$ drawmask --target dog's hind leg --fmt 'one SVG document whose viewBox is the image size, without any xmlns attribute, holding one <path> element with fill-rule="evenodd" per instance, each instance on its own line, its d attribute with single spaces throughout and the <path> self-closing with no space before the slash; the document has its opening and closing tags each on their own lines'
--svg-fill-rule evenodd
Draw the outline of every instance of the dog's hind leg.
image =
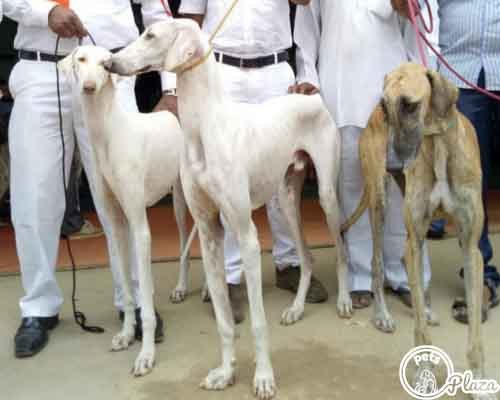
<svg viewBox="0 0 500 400">
<path fill-rule="evenodd" d="M 267 400 L 274 397 L 276 390 L 275 385 L 274 374 L 271 362 L 268 336 L 268 332 L 264 307 L 262 289 L 262 279 L 260 247 L 256 228 L 251 218 L 251 212 L 249 206 L 244 213 L 247 215 L 227 216 L 232 228 L 237 233 L 243 261 L 245 275 L 246 279 L 253 333 L 254 334 L 256 353 L 256 370 L 254 378 L 254 392 L 257 397 L 262 400 Z"/>
<path fill-rule="evenodd" d="M 234 363 L 235 363 L 234 343 L 235 333 L 234 323 L 225 276 L 223 253 L 223 237 L 224 233 L 220 222 L 218 213 L 213 213 L 207 217 L 205 212 L 204 219 L 196 218 L 201 246 L 204 268 L 208 286 L 210 290 L 212 302 L 214 309 L 220 337 L 222 350 L 222 365 L 219 367 L 210 371 L 206 378 L 200 384 L 201 387 L 209 390 L 221 390 L 233 384 L 235 379 Z"/>
<path fill-rule="evenodd" d="M 178 179 L 173 188 L 173 200 L 174 210 L 180 241 L 180 253 L 181 257 L 188 242 L 187 215 L 187 207 L 180 179 Z M 188 249 L 188 255 L 184 260 L 180 260 L 179 276 L 177 285 L 170 296 L 170 300 L 174 303 L 179 303 L 184 301 L 187 295 L 188 289 L 189 252 Z"/>
<path fill-rule="evenodd" d="M 390 181 L 390 177 L 383 172 L 376 175 L 376 182 L 367 183 L 373 186 L 370 194 L 375 197 L 369 201 L 373 206 L 369 208 L 373 244 L 372 267 L 372 289 L 374 296 L 374 311 L 373 322 L 376 328 L 383 332 L 390 333 L 395 332 L 395 323 L 393 318 L 389 311 L 385 300 L 384 291 L 383 249 L 383 245 L 385 224 L 384 223 L 387 187 Z"/>
<path fill-rule="evenodd" d="M 330 151 L 321 148 L 314 152 L 310 152 L 311 157 L 315 166 L 318 180 L 318 188 L 320 203 L 326 217 L 327 223 L 331 237 L 334 239 L 337 253 L 337 274 L 339 291 L 337 301 L 337 312 L 341 318 L 350 318 L 353 314 L 352 300 L 349 291 L 349 279 L 346 254 L 343 238 L 341 234 L 341 214 L 339 201 L 336 189 L 339 183 L 340 163 L 341 157 L 340 152 L 340 148 L 334 148 Z"/>
<path fill-rule="evenodd" d="M 309 251 L 302 229 L 302 222 L 300 208 L 301 195 L 305 176 L 305 169 L 298 171 L 292 171 L 286 176 L 279 189 L 279 199 L 280 205 L 295 241 L 298 253 L 301 263 L 301 272 L 298 290 L 293 304 L 284 311 L 281 318 L 281 324 L 286 325 L 292 325 L 303 317 L 305 301 L 309 287 L 312 274 L 312 256 Z"/>
</svg>

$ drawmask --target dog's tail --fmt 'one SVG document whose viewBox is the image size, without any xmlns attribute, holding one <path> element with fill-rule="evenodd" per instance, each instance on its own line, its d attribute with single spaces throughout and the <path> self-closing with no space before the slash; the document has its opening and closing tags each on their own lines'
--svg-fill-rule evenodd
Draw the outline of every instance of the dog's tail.
<svg viewBox="0 0 500 400">
<path fill-rule="evenodd" d="M 345 233 L 357 222 L 364 212 L 368 207 L 369 203 L 369 198 L 367 187 L 365 183 L 363 193 L 357 208 L 351 216 L 344 223 L 341 227 L 341 233 Z"/>
<path fill-rule="evenodd" d="M 180 258 L 180 265 L 184 265 L 184 262 L 188 256 L 191 247 L 194 240 L 196 236 L 197 230 L 197 225 L 195 224 L 192 229 L 187 242 L 185 248 L 184 248 Z"/>
</svg>

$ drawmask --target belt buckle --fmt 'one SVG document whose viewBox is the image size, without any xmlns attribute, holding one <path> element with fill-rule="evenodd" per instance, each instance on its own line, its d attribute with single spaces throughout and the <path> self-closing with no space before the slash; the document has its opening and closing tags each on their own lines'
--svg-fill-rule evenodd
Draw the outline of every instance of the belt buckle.
<svg viewBox="0 0 500 400">
<path fill-rule="evenodd" d="M 242 58 L 240 58 L 239 61 L 239 68 L 244 68 L 244 61 L 246 61 Z"/>
<path fill-rule="evenodd" d="M 42 61 L 41 59 L 41 55 L 39 51 L 36 51 L 36 59 L 38 62 Z"/>
<path fill-rule="evenodd" d="M 278 53 L 274 53 L 274 64 L 278 64 L 279 62 L 279 60 Z"/>
</svg>

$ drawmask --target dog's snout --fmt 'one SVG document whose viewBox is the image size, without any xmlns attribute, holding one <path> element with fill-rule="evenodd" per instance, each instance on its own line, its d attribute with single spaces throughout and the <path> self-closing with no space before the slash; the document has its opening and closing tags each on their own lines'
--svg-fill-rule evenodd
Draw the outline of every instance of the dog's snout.
<svg viewBox="0 0 500 400">
<path fill-rule="evenodd" d="M 96 83 L 93 81 L 85 81 L 83 84 L 83 91 L 87 94 L 93 94 L 96 90 Z"/>
</svg>

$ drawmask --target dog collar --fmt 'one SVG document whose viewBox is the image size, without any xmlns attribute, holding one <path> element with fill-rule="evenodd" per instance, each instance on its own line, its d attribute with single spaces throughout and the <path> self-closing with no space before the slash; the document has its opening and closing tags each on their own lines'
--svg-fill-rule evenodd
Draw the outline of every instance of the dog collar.
<svg viewBox="0 0 500 400">
<path fill-rule="evenodd" d="M 440 118 L 437 122 L 432 124 L 424 130 L 424 136 L 429 136 L 440 135 L 444 134 L 450 130 L 456 128 L 458 123 L 458 116 L 455 116 L 455 117 L 448 121 L 445 120 Z"/>
<path fill-rule="evenodd" d="M 200 58 L 191 63 L 188 63 L 182 64 L 172 69 L 172 73 L 173 72 L 177 74 L 180 74 L 191 70 L 206 62 L 211 55 L 213 51 L 213 47 L 210 46 L 209 50 Z"/>
</svg>

